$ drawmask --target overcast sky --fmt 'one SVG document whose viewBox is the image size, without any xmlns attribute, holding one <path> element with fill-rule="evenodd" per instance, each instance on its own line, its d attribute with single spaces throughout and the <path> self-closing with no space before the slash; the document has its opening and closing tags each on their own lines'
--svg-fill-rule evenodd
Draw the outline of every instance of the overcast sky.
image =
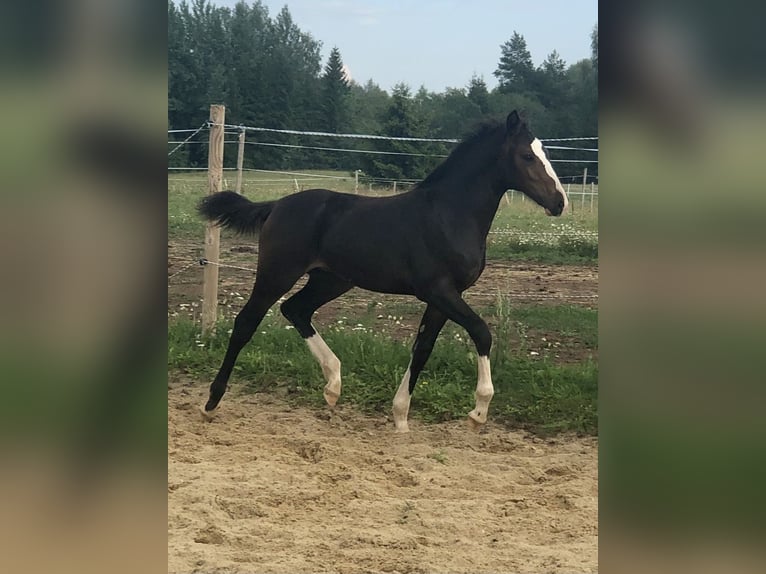
<svg viewBox="0 0 766 574">
<path fill-rule="evenodd" d="M 296 24 L 322 43 L 323 66 L 333 46 L 337 46 L 354 80 L 363 84 L 370 78 L 388 91 L 398 82 L 405 82 L 415 91 L 423 84 L 429 91 L 442 92 L 445 87 L 466 87 L 474 73 L 483 77 L 490 89 L 498 83 L 493 75 L 501 54 L 500 47 L 516 31 L 523 35 L 535 65 L 539 65 L 555 49 L 568 65 L 590 56 L 590 34 L 597 21 L 597 0 L 295 0 L 262 0 L 273 18 L 286 3 Z M 212 0 L 213 4 L 232 7 L 238 0 Z"/>
</svg>

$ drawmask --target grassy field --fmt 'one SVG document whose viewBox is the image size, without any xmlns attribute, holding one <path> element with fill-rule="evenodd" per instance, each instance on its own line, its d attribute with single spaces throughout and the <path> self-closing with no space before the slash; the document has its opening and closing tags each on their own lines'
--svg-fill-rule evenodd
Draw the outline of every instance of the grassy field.
<svg viewBox="0 0 766 574">
<path fill-rule="evenodd" d="M 593 212 L 590 206 L 590 196 L 585 196 L 584 208 L 579 195 L 572 195 L 574 210 L 559 218 L 546 217 L 540 207 L 518 193 L 507 194 L 508 201 L 502 200 L 488 240 L 488 259 L 558 264 L 567 263 L 595 264 L 598 256 L 598 200 L 594 199 Z M 196 203 L 207 193 L 207 173 L 184 173 L 170 173 L 168 181 L 169 238 L 202 238 L 204 225 L 195 212 Z M 250 199 L 263 201 L 277 199 L 300 189 L 323 187 L 346 192 L 354 192 L 354 180 L 352 175 L 329 171 L 312 171 L 296 176 L 291 180 L 280 174 L 247 172 L 243 184 L 243 192 Z M 360 185 L 360 193 L 371 195 L 387 195 L 394 191 L 388 187 L 370 189 Z M 235 172 L 225 172 L 224 186 L 233 188 L 236 178 Z M 581 189 L 572 185 L 572 191 Z"/>
<path fill-rule="evenodd" d="M 496 392 L 490 411 L 492 419 L 541 434 L 570 431 L 594 434 L 597 430 L 597 309 L 588 306 L 561 304 L 511 303 L 500 295 L 495 302 L 476 309 L 489 323 L 493 332 L 492 371 Z M 341 400 L 375 414 L 390 414 L 392 398 L 408 363 L 415 328 L 402 328 L 394 315 L 405 315 L 405 323 L 417 325 L 420 309 L 418 301 L 376 303 L 377 299 L 368 300 L 366 311 L 355 306 L 347 319 L 344 306 L 314 323 L 343 363 L 343 392 Z M 597 264 L 597 201 L 591 213 L 589 196 L 583 210 L 579 196 L 572 197 L 576 210 L 559 218 L 546 217 L 540 208 L 516 193 L 501 204 L 488 242 L 488 259 L 498 261 L 592 265 Z M 276 392 L 297 403 L 323 406 L 322 390 L 324 385 L 321 370 L 294 329 L 280 316 L 276 305 L 269 313 L 250 344 L 245 347 L 234 369 L 233 384 L 241 390 Z M 430 422 L 464 417 L 473 407 L 477 370 L 475 349 L 462 329 L 448 322 L 414 392 L 411 415 Z M 201 336 L 198 322 L 169 309 L 168 350 L 169 369 L 187 372 L 207 386 L 221 363 L 231 327 L 231 315 L 219 322 L 215 335 Z M 168 242 L 174 244 L 202 244 L 203 226 L 195 207 L 207 190 L 206 173 L 170 173 L 168 180 Z M 311 172 L 286 183 L 284 175 L 248 172 L 242 190 L 253 200 L 273 200 L 303 188 L 324 187 L 353 193 L 354 178 L 328 179 L 316 176 L 339 176 L 333 172 Z M 389 188 L 360 190 L 365 194 L 382 195 L 393 193 Z M 233 187 L 236 174 L 226 171 L 224 187 Z M 232 236 L 227 231 L 222 232 L 223 245 Z"/>
<path fill-rule="evenodd" d="M 493 318 L 495 343 L 491 356 L 495 393 L 490 412 L 493 420 L 544 435 L 562 431 L 595 433 L 597 426 L 597 365 L 593 356 L 597 348 L 597 314 L 595 310 L 571 306 L 511 308 L 505 301 L 495 306 Z M 403 342 L 369 328 L 369 317 L 353 317 L 352 322 L 319 327 L 324 338 L 343 363 L 343 382 L 342 401 L 374 414 L 390 414 L 391 401 L 409 361 L 412 336 Z M 324 382 L 320 368 L 303 341 L 274 308 L 262 323 L 252 342 L 240 354 L 233 376 L 233 387 L 254 391 L 276 392 L 299 404 L 324 405 L 322 394 Z M 472 409 L 477 373 L 475 349 L 463 330 L 449 322 L 440 336 L 413 395 L 412 416 L 432 422 L 464 417 Z M 168 335 L 169 368 L 181 370 L 208 383 L 212 380 L 225 351 L 232 322 L 221 322 L 215 335 L 202 336 L 196 323 L 185 319 L 171 322 Z M 576 363 L 560 364 L 555 355 L 567 341 L 590 349 L 593 354 Z"/>
</svg>

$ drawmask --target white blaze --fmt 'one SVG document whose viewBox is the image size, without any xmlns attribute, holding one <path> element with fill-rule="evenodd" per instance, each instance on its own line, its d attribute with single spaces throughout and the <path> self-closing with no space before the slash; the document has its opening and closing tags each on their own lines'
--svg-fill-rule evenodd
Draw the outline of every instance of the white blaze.
<svg viewBox="0 0 766 574">
<path fill-rule="evenodd" d="M 554 181 L 556 188 L 562 196 L 564 200 L 564 210 L 568 205 L 568 198 L 566 193 L 555 172 L 555 171 L 550 162 L 545 155 L 542 143 L 539 139 L 535 138 L 531 145 L 531 148 L 535 154 L 541 161 L 547 173 Z"/>
</svg>

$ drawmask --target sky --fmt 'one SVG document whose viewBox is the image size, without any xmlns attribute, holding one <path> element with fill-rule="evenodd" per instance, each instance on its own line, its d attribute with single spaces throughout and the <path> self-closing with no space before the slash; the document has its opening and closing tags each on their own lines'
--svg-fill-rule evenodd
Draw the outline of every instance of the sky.
<svg viewBox="0 0 766 574">
<path fill-rule="evenodd" d="M 490 89 L 498 84 L 493 74 L 501 55 L 500 46 L 511 38 L 514 31 L 524 36 L 534 64 L 539 66 L 554 49 L 568 65 L 590 56 L 590 35 L 598 18 L 598 0 L 297 0 L 262 0 L 272 18 L 286 5 L 298 27 L 322 43 L 322 60 L 323 66 L 333 46 L 337 46 L 352 78 L 362 85 L 370 79 L 389 92 L 398 82 L 405 82 L 415 92 L 422 86 L 433 92 L 442 92 L 448 87 L 466 87 L 473 75 L 482 76 Z M 238 0 L 211 0 L 211 4 L 232 7 Z"/>
</svg>

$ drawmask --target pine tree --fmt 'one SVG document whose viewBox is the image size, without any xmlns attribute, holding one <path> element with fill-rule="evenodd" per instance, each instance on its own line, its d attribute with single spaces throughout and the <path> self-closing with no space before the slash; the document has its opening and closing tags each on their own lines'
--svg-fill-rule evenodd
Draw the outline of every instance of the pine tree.
<svg viewBox="0 0 766 574">
<path fill-rule="evenodd" d="M 510 40 L 501 45 L 501 57 L 497 68 L 493 74 L 499 79 L 499 88 L 501 92 L 508 92 L 523 93 L 531 91 L 534 71 L 531 55 L 527 48 L 526 42 L 523 36 L 514 31 L 513 35 Z"/>
<path fill-rule="evenodd" d="M 348 97 L 350 93 L 350 84 L 345 72 L 343 62 L 338 48 L 334 47 L 331 52 L 322 77 L 322 105 L 324 129 L 337 133 L 341 133 L 346 129 L 348 122 Z"/>
<path fill-rule="evenodd" d="M 422 129 L 422 122 L 415 112 L 414 104 L 409 87 L 404 82 L 395 86 L 391 96 L 391 101 L 383 122 L 382 130 L 383 134 L 396 137 L 417 137 L 421 135 Z M 409 178 L 420 178 L 425 175 L 423 163 L 419 157 L 407 155 L 388 155 L 379 157 L 371 156 L 367 171 L 372 176 L 396 179 Z M 413 143 L 402 141 L 382 142 L 381 150 L 406 154 L 423 153 Z"/>
<path fill-rule="evenodd" d="M 471 79 L 468 89 L 468 97 L 472 102 L 478 106 L 483 116 L 489 113 L 489 93 L 484 79 L 474 74 Z"/>
<path fill-rule="evenodd" d="M 566 73 L 566 64 L 555 49 L 543 63 L 536 73 L 536 89 L 540 102 L 552 113 L 561 115 L 566 104 L 565 97 L 569 90 L 568 85 L 568 79 Z"/>
</svg>

